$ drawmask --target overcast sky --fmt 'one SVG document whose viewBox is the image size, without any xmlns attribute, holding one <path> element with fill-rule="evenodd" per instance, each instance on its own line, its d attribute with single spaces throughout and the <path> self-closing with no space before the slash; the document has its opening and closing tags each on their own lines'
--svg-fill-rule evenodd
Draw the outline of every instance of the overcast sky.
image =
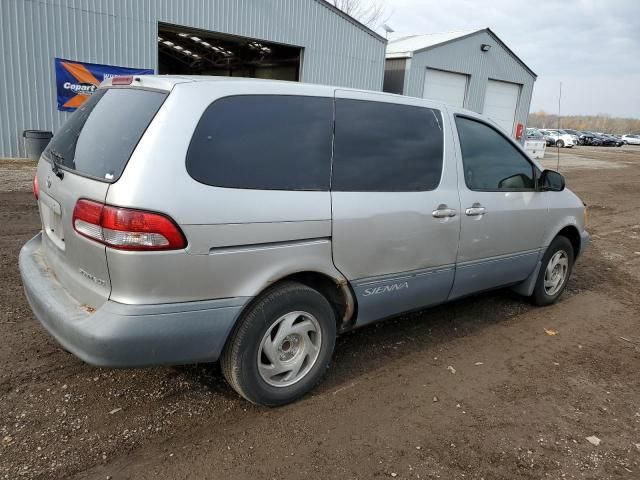
<svg viewBox="0 0 640 480">
<path fill-rule="evenodd" d="M 390 35 L 390 39 L 406 35 L 476 29 L 490 27 L 538 76 L 534 89 L 531 111 L 558 112 L 558 83 L 562 80 L 562 114 L 593 114 L 606 113 L 611 115 L 640 118 L 640 0 L 539 0 L 524 2 L 501 0 L 385 0 L 392 17 L 387 22 L 396 32 Z"/>
</svg>

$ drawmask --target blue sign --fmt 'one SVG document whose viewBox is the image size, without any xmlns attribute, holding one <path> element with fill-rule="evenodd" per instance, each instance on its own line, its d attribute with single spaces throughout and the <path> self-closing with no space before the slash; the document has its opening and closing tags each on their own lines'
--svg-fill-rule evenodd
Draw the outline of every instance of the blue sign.
<svg viewBox="0 0 640 480">
<path fill-rule="evenodd" d="M 55 57 L 55 67 L 57 91 L 57 109 L 63 111 L 74 111 L 85 102 L 90 95 L 96 90 L 101 82 L 105 79 L 119 76 L 153 74 L 153 69 L 139 69 L 72 61 Z"/>
</svg>

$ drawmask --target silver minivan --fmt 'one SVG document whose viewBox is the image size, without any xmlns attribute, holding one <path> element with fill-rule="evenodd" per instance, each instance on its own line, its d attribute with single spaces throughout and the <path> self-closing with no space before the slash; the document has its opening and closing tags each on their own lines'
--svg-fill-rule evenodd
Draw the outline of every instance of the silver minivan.
<svg viewBox="0 0 640 480">
<path fill-rule="evenodd" d="M 551 304 L 562 294 L 576 259 L 586 246 L 585 207 L 556 171 L 544 170 L 495 124 L 475 113 L 422 99 L 334 87 L 262 80 L 196 77 L 148 76 L 108 79 L 59 129 L 40 159 L 34 183 L 43 229 L 22 248 L 19 262 L 26 295 L 36 317 L 63 347 L 90 364 L 109 367 L 128 367 L 220 361 L 226 378 L 237 392 L 253 403 L 273 406 L 290 402 L 308 392 L 327 370 L 337 334 L 392 316 L 495 288 L 510 287 L 539 305 Z"/>
</svg>

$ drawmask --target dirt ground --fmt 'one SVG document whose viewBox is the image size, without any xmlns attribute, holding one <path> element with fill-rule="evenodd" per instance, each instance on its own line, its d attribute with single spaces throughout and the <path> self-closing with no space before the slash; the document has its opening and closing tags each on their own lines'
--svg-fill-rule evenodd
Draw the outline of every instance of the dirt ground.
<svg viewBox="0 0 640 480">
<path fill-rule="evenodd" d="M 290 406 L 274 409 L 257 408 L 240 399 L 226 384 L 216 365 L 128 370 L 94 369 L 64 351 L 38 325 L 24 299 L 17 264 L 18 248 L 40 228 L 35 203 L 29 191 L 33 166 L 8 162 L 0 164 L 0 339 L 0 478 L 148 479 L 153 478 L 263 479 L 338 478 L 505 479 L 640 479 L 640 196 L 640 148 L 579 148 L 561 151 L 560 166 L 569 184 L 589 205 L 591 244 L 585 256 L 579 260 L 567 291 L 557 305 L 536 309 L 510 291 L 497 291 L 383 322 L 345 335 L 338 339 L 335 357 L 323 383 L 311 395 Z M 555 150 L 549 151 L 544 164 L 555 165 Z M 602 441 L 597 447 L 586 439 L 593 435 Z"/>
</svg>

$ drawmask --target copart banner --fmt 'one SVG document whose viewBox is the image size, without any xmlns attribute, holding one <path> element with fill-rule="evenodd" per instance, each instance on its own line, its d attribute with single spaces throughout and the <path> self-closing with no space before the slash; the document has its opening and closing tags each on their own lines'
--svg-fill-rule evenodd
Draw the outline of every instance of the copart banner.
<svg viewBox="0 0 640 480">
<path fill-rule="evenodd" d="M 152 74 L 155 72 L 151 69 L 130 68 L 74 61 L 55 57 L 55 68 L 57 91 L 57 109 L 63 111 L 75 111 L 97 88 L 100 83 L 105 79 L 118 76 Z"/>
</svg>

